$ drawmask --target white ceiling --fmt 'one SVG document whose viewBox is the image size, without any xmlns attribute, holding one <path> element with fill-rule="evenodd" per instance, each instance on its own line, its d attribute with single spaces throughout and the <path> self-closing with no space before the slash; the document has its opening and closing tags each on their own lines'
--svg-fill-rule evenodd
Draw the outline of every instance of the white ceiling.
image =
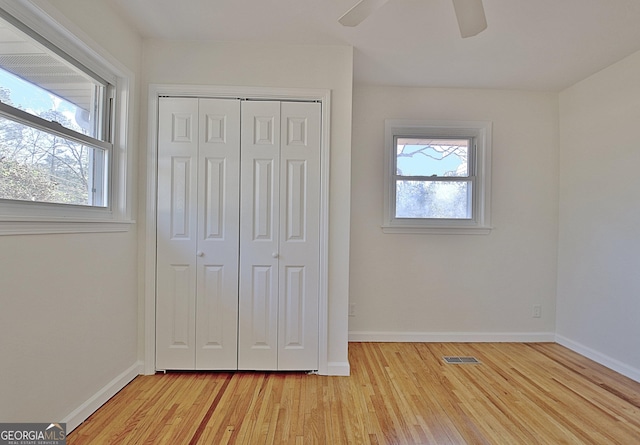
<svg viewBox="0 0 640 445">
<path fill-rule="evenodd" d="M 336 20 L 358 0 L 162 0 L 107 0 L 145 37 L 163 39 L 307 44 L 352 45 L 354 49 L 354 81 L 359 83 L 407 86 L 502 88 L 559 91 L 640 49 L 640 0 L 483 0 L 489 28 L 477 36 L 465 39 L 460 37 L 452 3 L 448 0 L 391 0 L 355 28 L 342 27 Z"/>
</svg>

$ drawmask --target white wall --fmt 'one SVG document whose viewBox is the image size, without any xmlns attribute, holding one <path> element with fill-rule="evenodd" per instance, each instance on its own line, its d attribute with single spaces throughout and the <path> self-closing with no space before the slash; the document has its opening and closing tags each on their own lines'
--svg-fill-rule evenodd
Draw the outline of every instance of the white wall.
<svg viewBox="0 0 640 445">
<path fill-rule="evenodd" d="M 4 422 L 71 421 L 68 416 L 111 382 L 137 364 L 137 267 L 136 228 L 133 224 L 128 232 L 118 233 L 0 236 L 0 418 Z M 76 34 L 101 46 L 101 54 L 114 58 L 135 74 L 138 70 L 142 41 L 123 24 L 102 1 L 55 0 L 33 2 Z M 131 142 L 136 140 L 137 119 L 133 119 Z M 131 197 L 135 197 L 135 184 L 131 184 Z M 135 158 L 136 145 L 129 145 Z"/>
<path fill-rule="evenodd" d="M 173 84 L 331 89 L 331 158 L 329 242 L 329 344 L 328 359 L 330 368 L 348 370 L 347 347 L 347 311 L 349 272 L 349 243 L 351 140 L 352 68 L 352 48 L 341 46 L 312 46 L 256 44 L 172 42 L 150 40 L 144 42 L 144 58 L 145 84 Z M 146 185 L 146 175 L 142 174 L 140 180 L 141 187 Z M 142 165 L 141 172 L 146 171 L 146 165 Z M 148 143 L 143 137 L 143 147 Z M 140 223 L 145 218 L 141 212 Z"/>
<path fill-rule="evenodd" d="M 356 316 L 349 319 L 350 339 L 362 340 L 553 340 L 555 320 L 558 158 L 558 94 L 492 90 L 432 89 L 355 86 L 354 91 L 354 112 L 352 157 L 351 264 L 350 303 L 356 305 Z M 425 235 L 382 234 L 384 119 L 480 120 L 493 122 L 492 234 L 487 235 Z M 533 304 L 542 304 L 542 318 L 532 319 Z"/>
<path fill-rule="evenodd" d="M 557 330 L 559 341 L 640 381 L 640 193 L 640 145 L 638 133 L 640 118 L 640 53 L 637 53 L 560 93 L 560 218 L 557 302 Z"/>
</svg>

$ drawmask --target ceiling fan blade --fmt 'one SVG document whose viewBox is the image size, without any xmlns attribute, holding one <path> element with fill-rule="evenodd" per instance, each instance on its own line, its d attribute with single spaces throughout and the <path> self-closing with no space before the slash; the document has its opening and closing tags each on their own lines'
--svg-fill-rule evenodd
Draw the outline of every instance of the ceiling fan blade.
<svg viewBox="0 0 640 445">
<path fill-rule="evenodd" d="M 364 20 L 374 11 L 386 3 L 389 0 L 360 0 L 338 20 L 342 25 L 352 27 L 356 26 Z"/>
<path fill-rule="evenodd" d="M 475 36 L 476 35 L 487 28 L 487 24 L 484 10 L 482 0 L 452 0 L 457 18 L 461 35 L 463 38 Z"/>
</svg>

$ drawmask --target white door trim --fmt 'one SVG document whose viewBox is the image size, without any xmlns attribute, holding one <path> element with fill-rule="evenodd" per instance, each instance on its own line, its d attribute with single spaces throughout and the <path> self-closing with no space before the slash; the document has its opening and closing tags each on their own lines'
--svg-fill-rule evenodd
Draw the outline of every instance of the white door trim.
<svg viewBox="0 0 640 445">
<path fill-rule="evenodd" d="M 158 97 L 165 96 L 204 97 L 254 99 L 319 101 L 322 105 L 322 123 L 320 179 L 320 237 L 319 314 L 319 344 L 318 373 L 326 376 L 329 372 L 328 351 L 328 257 L 329 235 L 328 231 L 329 213 L 330 119 L 330 89 L 303 89 L 233 86 L 150 84 L 148 100 L 148 128 L 146 156 L 147 161 L 146 204 L 145 246 L 144 289 L 144 372 L 148 375 L 155 374 L 156 286 L 156 234 L 157 220 L 156 215 L 158 154 L 157 149 L 158 113 Z"/>
</svg>

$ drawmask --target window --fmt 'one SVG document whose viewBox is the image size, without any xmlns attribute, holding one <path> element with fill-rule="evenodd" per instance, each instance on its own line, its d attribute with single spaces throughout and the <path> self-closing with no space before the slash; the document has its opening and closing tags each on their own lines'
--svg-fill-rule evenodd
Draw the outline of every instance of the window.
<svg viewBox="0 0 640 445">
<path fill-rule="evenodd" d="M 383 230 L 387 233 L 488 233 L 490 229 L 490 147 L 491 125 L 487 122 L 446 122 L 387 120 L 385 124 L 385 197 Z"/>
<path fill-rule="evenodd" d="M 107 207 L 108 203 L 108 160 L 112 147 L 107 129 L 110 118 L 107 96 L 113 87 L 86 69 L 69 61 L 19 27 L 0 17 L 0 199 L 8 200 Z"/>
<path fill-rule="evenodd" d="M 125 222 L 129 212 L 125 198 L 126 175 L 126 106 L 129 86 L 128 77 L 71 34 L 42 12 L 15 2 L 0 1 L 0 221 L 105 222 Z"/>
</svg>

